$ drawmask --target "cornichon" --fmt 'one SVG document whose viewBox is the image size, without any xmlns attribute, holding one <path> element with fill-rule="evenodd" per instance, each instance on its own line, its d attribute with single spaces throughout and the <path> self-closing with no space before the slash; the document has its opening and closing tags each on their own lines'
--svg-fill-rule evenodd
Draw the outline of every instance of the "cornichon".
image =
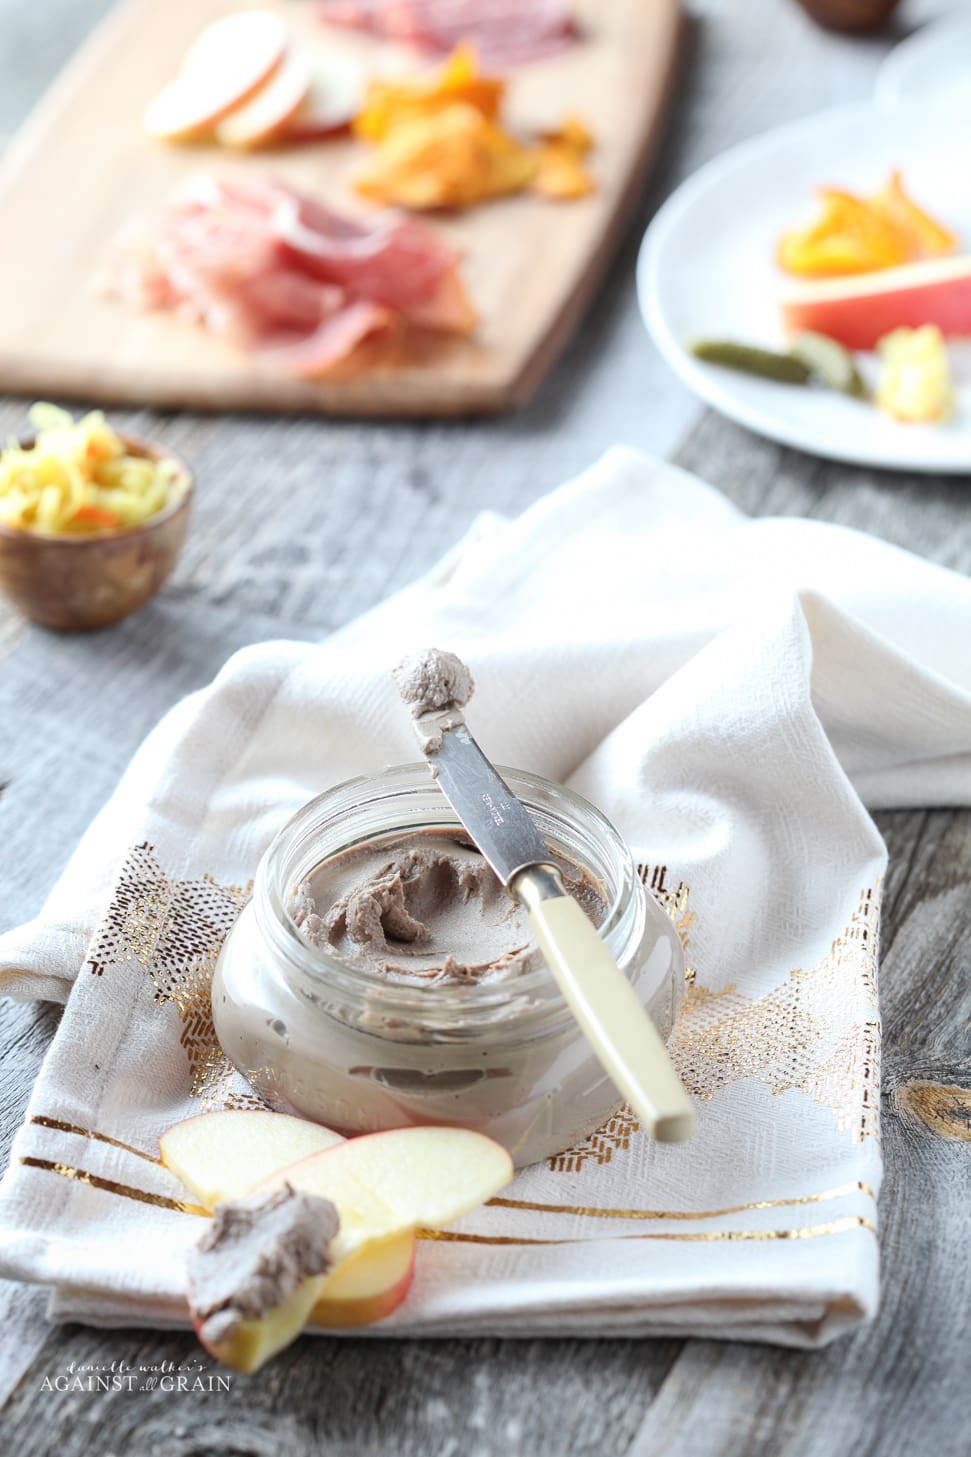
<svg viewBox="0 0 971 1457">
<path fill-rule="evenodd" d="M 798 334 L 791 340 L 790 349 L 792 356 L 806 366 L 814 377 L 830 388 L 858 398 L 866 397 L 866 388 L 851 353 L 833 338 L 820 333 L 807 331 Z"/>
<path fill-rule="evenodd" d="M 780 353 L 757 347 L 726 340 L 698 340 L 690 345 L 691 353 L 698 359 L 787 384 L 804 385 L 810 381 L 813 371 L 805 362 L 789 353 Z"/>
</svg>

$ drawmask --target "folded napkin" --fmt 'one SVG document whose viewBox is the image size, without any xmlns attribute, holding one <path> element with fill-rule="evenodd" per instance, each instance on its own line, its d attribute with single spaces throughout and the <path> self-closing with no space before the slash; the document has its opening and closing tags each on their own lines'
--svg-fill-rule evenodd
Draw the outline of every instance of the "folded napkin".
<svg viewBox="0 0 971 1457">
<path fill-rule="evenodd" d="M 301 803 L 340 779 L 416 757 L 410 729 L 387 672 L 403 652 L 432 643 L 461 653 L 477 676 L 473 728 L 492 757 L 569 784 L 600 806 L 628 838 L 645 881 L 678 925 L 689 966 L 670 1049 L 699 1109 L 699 1133 L 688 1146 L 654 1146 L 623 1108 L 574 1150 L 521 1173 L 502 1198 L 420 1245 L 416 1283 L 404 1306 L 371 1334 L 699 1334 L 818 1346 L 874 1314 L 878 1292 L 879 1054 L 876 966 L 883 845 L 864 807 L 971 802 L 971 583 L 869 537 L 818 522 L 746 518 L 715 492 L 679 470 L 619 449 L 510 523 L 488 515 L 431 575 L 319 645 L 273 641 L 237 653 L 209 687 L 177 705 L 148 737 L 35 921 L 0 938 L 0 988 L 13 996 L 68 1000 L 0 1189 L 0 1273 L 52 1284 L 51 1317 L 117 1325 L 185 1325 L 181 1261 L 202 1220 L 179 1207 L 186 1194 L 155 1158 L 159 1133 L 193 1112 L 255 1101 L 213 1037 L 208 990 L 214 959 L 267 843 Z"/>
</svg>

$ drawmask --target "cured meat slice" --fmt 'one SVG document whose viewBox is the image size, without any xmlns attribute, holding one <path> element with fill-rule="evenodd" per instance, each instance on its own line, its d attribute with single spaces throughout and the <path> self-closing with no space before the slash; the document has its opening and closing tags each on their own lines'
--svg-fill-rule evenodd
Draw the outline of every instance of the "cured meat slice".
<svg viewBox="0 0 971 1457">
<path fill-rule="evenodd" d="M 330 213 L 312 199 L 293 197 L 281 202 L 273 220 L 278 239 L 297 266 L 325 280 L 341 284 L 354 294 L 368 297 L 406 315 L 425 304 L 437 291 L 441 280 L 455 269 L 456 256 L 453 250 L 422 225 L 405 218 L 384 216 L 368 227 Z"/>
<path fill-rule="evenodd" d="M 569 0 L 319 0 L 317 14 L 325 23 L 366 31 L 386 38 L 409 43 L 431 54 L 443 56 L 465 41 L 473 46 L 483 64 L 501 69 L 532 62 L 560 52 L 574 43 L 579 36 Z"/>
<path fill-rule="evenodd" d="M 400 322 L 455 333 L 468 333 L 475 318 L 457 272 L 458 254 L 424 225 L 390 216 L 371 223 L 343 217 L 273 178 L 240 175 L 226 178 L 196 177 L 158 217 L 130 230 L 120 242 L 108 290 L 135 308 L 177 312 L 303 378 L 324 372 L 352 352 L 365 337 Z"/>
<path fill-rule="evenodd" d="M 308 334 L 287 338 L 271 339 L 257 350 L 265 360 L 298 377 L 311 378 L 321 375 L 349 356 L 366 337 L 389 326 L 393 321 L 393 314 L 366 300 L 357 300 L 348 303 L 320 320 L 316 328 Z"/>
</svg>

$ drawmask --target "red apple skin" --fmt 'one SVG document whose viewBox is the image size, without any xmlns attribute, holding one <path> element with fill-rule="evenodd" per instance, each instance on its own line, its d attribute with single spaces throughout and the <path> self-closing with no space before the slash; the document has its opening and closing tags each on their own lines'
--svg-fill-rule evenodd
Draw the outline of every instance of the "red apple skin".
<svg viewBox="0 0 971 1457">
<path fill-rule="evenodd" d="M 784 326 L 792 333 L 808 330 L 826 334 L 852 350 L 873 350 L 880 339 L 897 327 L 938 326 L 945 337 L 971 336 L 971 258 L 961 261 L 963 268 L 947 259 L 936 276 L 933 266 L 922 264 L 912 265 L 919 271 L 911 278 L 909 266 L 886 270 L 885 275 L 866 275 L 866 289 L 860 287 L 861 279 L 815 286 L 807 285 L 803 291 L 782 302 Z"/>
<path fill-rule="evenodd" d="M 508 1164 L 509 1171 L 506 1182 L 512 1179 L 513 1169 L 511 1158 L 489 1136 L 455 1125 L 420 1124 L 408 1125 L 345 1137 L 340 1142 L 304 1157 L 260 1181 L 251 1192 L 271 1188 L 280 1182 L 283 1175 L 341 1149 L 345 1149 L 352 1144 L 356 1147 L 365 1144 L 383 1144 L 387 1141 L 420 1132 L 431 1133 L 463 1134 L 473 1136 L 482 1143 L 492 1146 Z"/>
<path fill-rule="evenodd" d="M 375 1323 L 389 1315 L 403 1303 L 413 1283 L 415 1270 L 414 1252 L 408 1269 L 395 1284 L 372 1296 L 355 1300 L 335 1301 L 324 1298 L 318 1300 L 311 1312 L 309 1319 L 310 1323 L 330 1329 L 353 1328 Z"/>
<path fill-rule="evenodd" d="M 395 1284 L 372 1296 L 353 1301 L 331 1301 L 320 1298 L 309 1312 L 308 1323 L 328 1329 L 353 1329 L 373 1324 L 389 1315 L 403 1303 L 413 1283 L 415 1263 L 413 1254 L 408 1268 Z M 202 1334 L 204 1322 L 197 1317 L 193 1319 L 193 1328 L 197 1338 L 210 1355 L 228 1367 L 248 1374 L 259 1369 L 279 1348 L 264 1354 L 259 1327 L 270 1317 L 264 1317 L 264 1322 L 250 1321 L 241 1323 L 227 1341 L 220 1343 L 207 1343 Z M 300 1332 L 295 1329 L 289 1339 L 294 1339 Z"/>
<path fill-rule="evenodd" d="M 233 109 L 215 128 L 216 141 L 221 144 L 241 150 L 251 150 L 270 145 L 281 137 L 305 103 L 310 89 L 310 74 L 298 55 L 288 54 L 249 101 Z M 257 107 L 261 113 L 254 118 Z"/>
</svg>

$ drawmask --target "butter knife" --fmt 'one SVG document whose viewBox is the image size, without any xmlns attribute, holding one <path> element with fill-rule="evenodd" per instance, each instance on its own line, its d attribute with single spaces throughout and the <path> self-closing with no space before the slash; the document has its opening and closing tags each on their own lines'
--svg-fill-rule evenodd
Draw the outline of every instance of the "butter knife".
<svg viewBox="0 0 971 1457">
<path fill-rule="evenodd" d="M 476 846 L 513 897 L 526 906 L 536 939 L 571 1011 L 618 1091 L 628 1100 L 645 1129 L 659 1141 L 674 1142 L 690 1138 L 696 1124 L 693 1109 L 656 1028 L 592 922 L 569 893 L 532 818 L 480 749 L 459 713 L 453 723 L 420 740 L 432 773 Z"/>
</svg>

